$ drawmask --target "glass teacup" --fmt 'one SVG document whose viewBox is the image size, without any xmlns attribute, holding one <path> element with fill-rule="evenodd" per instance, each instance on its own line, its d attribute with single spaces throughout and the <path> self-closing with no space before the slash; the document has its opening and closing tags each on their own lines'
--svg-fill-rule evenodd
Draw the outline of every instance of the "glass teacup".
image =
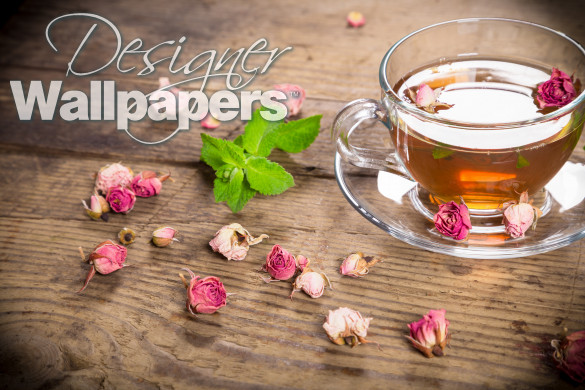
<svg viewBox="0 0 585 390">
<path fill-rule="evenodd" d="M 585 51 L 579 43 L 559 32 L 532 23 L 506 19 L 480 18 L 450 21 L 423 28 L 405 37 L 391 47 L 382 60 L 379 74 L 382 100 L 362 99 L 351 102 L 340 111 L 332 126 L 332 136 L 343 159 L 356 166 L 391 171 L 416 181 L 422 189 L 428 192 L 421 201 L 437 204 L 463 199 L 474 216 L 501 215 L 502 206 L 517 199 L 525 191 L 531 199 L 536 197 L 567 161 L 580 138 L 585 118 L 585 94 L 580 89 L 580 80 L 585 80 Z M 569 102 L 563 101 L 556 106 L 544 104 L 539 87 L 549 80 L 555 70 L 570 79 L 576 92 Z M 369 147 L 354 143 L 355 138 L 368 138 L 366 122 L 376 119 L 388 127 L 392 150 Z M 437 106 L 416 104 L 423 84 L 432 90 Z M 382 145 L 384 140 L 373 140 Z"/>
</svg>

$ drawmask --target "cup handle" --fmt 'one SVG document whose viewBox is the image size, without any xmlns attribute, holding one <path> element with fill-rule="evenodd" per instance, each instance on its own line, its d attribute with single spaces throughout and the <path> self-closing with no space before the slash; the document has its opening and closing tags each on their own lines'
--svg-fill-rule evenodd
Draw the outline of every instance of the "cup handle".
<svg viewBox="0 0 585 390">
<path fill-rule="evenodd" d="M 398 159 L 394 149 L 384 150 L 377 150 L 358 147 L 351 144 L 349 138 L 352 132 L 359 130 L 362 123 L 367 120 L 375 119 L 390 127 L 388 111 L 380 102 L 373 99 L 358 99 L 349 103 L 339 112 L 334 121 L 331 130 L 332 140 L 336 142 L 337 150 L 343 159 L 351 164 L 359 167 L 376 169 L 396 173 L 412 181 L 413 179 L 403 166 Z"/>
</svg>

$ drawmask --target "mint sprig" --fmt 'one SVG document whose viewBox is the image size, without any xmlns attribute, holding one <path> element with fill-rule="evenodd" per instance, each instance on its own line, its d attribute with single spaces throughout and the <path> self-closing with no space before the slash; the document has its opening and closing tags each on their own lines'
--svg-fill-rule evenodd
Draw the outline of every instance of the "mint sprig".
<svg viewBox="0 0 585 390">
<path fill-rule="evenodd" d="M 245 127 L 244 133 L 239 136 L 233 141 L 213 137 L 205 133 L 201 134 L 203 145 L 201 151 L 201 160 L 213 168 L 216 172 L 216 178 L 214 182 L 214 194 L 216 202 L 226 202 L 234 214 L 241 211 L 247 202 L 257 193 L 264 195 L 278 195 L 294 185 L 294 179 L 280 164 L 266 159 L 275 147 L 289 153 L 298 153 L 309 147 L 319 134 L 321 115 L 285 122 L 281 121 L 273 122 L 265 120 L 260 114 L 260 109 L 254 112 L 252 118 Z"/>
</svg>

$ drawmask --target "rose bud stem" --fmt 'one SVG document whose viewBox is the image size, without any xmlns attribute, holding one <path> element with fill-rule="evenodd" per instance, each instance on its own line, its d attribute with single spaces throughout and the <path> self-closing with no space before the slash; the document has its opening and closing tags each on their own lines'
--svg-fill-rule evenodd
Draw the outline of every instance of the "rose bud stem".
<svg viewBox="0 0 585 390">
<path fill-rule="evenodd" d="M 189 284 L 182 273 L 179 273 L 179 277 L 180 277 L 186 289 L 188 289 L 189 285 Z"/>
<path fill-rule="evenodd" d="M 167 180 L 168 179 L 172 182 L 174 182 L 174 180 L 171 176 L 171 175 L 170 171 L 168 174 L 165 174 L 159 178 L 160 182 L 163 182 Z"/>
</svg>

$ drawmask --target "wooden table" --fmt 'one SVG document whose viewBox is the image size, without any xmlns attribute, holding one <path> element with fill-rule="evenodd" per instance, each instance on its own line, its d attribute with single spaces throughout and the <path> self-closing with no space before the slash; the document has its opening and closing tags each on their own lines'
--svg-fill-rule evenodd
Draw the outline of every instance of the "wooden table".
<svg viewBox="0 0 585 390">
<path fill-rule="evenodd" d="M 428 24 L 461 17 L 494 16 L 528 20 L 555 28 L 585 43 L 584 2 L 494 0 L 483 2 L 456 0 L 416 3 L 404 0 L 388 2 L 356 1 L 349 4 L 329 0 L 284 2 L 154 1 L 97 2 L 34 0 L 24 2 L 1 29 L 0 184 L 0 387 L 12 389 L 63 388 L 142 388 L 239 388 L 243 389 L 416 388 L 471 389 L 576 388 L 553 364 L 550 343 L 565 327 L 571 331 L 585 329 L 585 242 L 581 241 L 549 253 L 519 259 L 471 260 L 426 252 L 391 237 L 361 217 L 344 199 L 333 174 L 334 145 L 329 141 L 329 129 L 336 112 L 351 99 L 378 96 L 377 69 L 384 51 L 402 36 Z M 60 51 L 51 50 L 44 33 L 51 20 L 69 13 L 90 13 L 102 16 L 119 27 L 124 44 L 141 37 L 146 47 L 185 36 L 188 53 L 248 47 L 259 38 L 267 38 L 271 48 L 295 47 L 252 83 L 253 89 L 268 90 L 277 82 L 303 85 L 308 94 L 301 116 L 323 114 L 320 136 L 310 148 L 299 154 L 274 153 L 271 157 L 294 175 L 296 185 L 278 197 L 257 196 L 235 216 L 224 203 L 215 204 L 212 191 L 213 171 L 200 161 L 201 127 L 196 123 L 166 143 L 149 147 L 132 140 L 111 121 L 67 122 L 58 117 L 43 121 L 37 113 L 31 122 L 18 119 L 9 81 L 63 80 L 63 90 L 89 91 L 90 80 L 115 80 L 118 90 L 153 91 L 160 76 L 172 76 L 164 65 L 148 76 L 119 72 L 115 64 L 89 77 L 66 76 L 67 64 L 90 24 L 78 20 L 56 25 L 51 34 Z M 108 222 L 89 220 L 80 203 L 90 196 L 93 186 L 92 174 L 102 166 L 119 160 L 137 172 L 142 170 L 171 171 L 175 181 L 165 183 L 160 196 L 140 200 L 128 215 L 112 215 Z M 258 270 L 274 243 L 309 258 L 331 278 L 334 288 L 317 300 L 298 292 L 291 302 L 289 283 L 263 283 Z M 106 276 L 97 275 L 83 294 L 77 294 L 90 267 L 79 259 L 78 246 L 89 252 L 99 242 L 114 238 L 123 226 L 136 230 L 138 239 L 128 248 L 128 267 Z M 178 274 L 184 266 L 201 275 L 217 275 L 232 294 L 226 307 L 212 315 L 191 316 L 185 308 L 185 291 Z M 427 359 L 409 345 L 407 325 L 432 309 L 445 308 L 453 339 L 446 357 Z M 344 305 L 373 318 L 368 336 L 381 345 L 337 346 L 329 341 L 322 327 L 326 313 Z M 227 261 L 207 245 L 219 226 L 238 221 L 253 234 L 268 233 L 271 238 L 252 248 L 244 261 Z M 383 259 L 365 279 L 343 278 L 337 271 L 342 258 L 357 250 Z M 111 56 L 111 41 L 96 37 L 76 64 L 86 69 Z M 162 224 L 178 228 L 181 242 L 159 249 L 149 243 L 151 232 Z M 162 139 L 172 130 L 171 125 L 144 120 L 132 130 L 144 139 Z M 243 131 L 243 122 L 235 119 L 210 132 L 217 137 L 233 139 Z M 345 15 L 354 9 L 363 13 L 368 23 L 360 29 L 346 28 Z M 225 79 L 210 80 L 208 92 L 225 89 Z M 123 69 L 142 64 L 141 59 L 131 55 L 122 62 Z M 574 153 L 584 153 L 581 142 Z"/>
</svg>

